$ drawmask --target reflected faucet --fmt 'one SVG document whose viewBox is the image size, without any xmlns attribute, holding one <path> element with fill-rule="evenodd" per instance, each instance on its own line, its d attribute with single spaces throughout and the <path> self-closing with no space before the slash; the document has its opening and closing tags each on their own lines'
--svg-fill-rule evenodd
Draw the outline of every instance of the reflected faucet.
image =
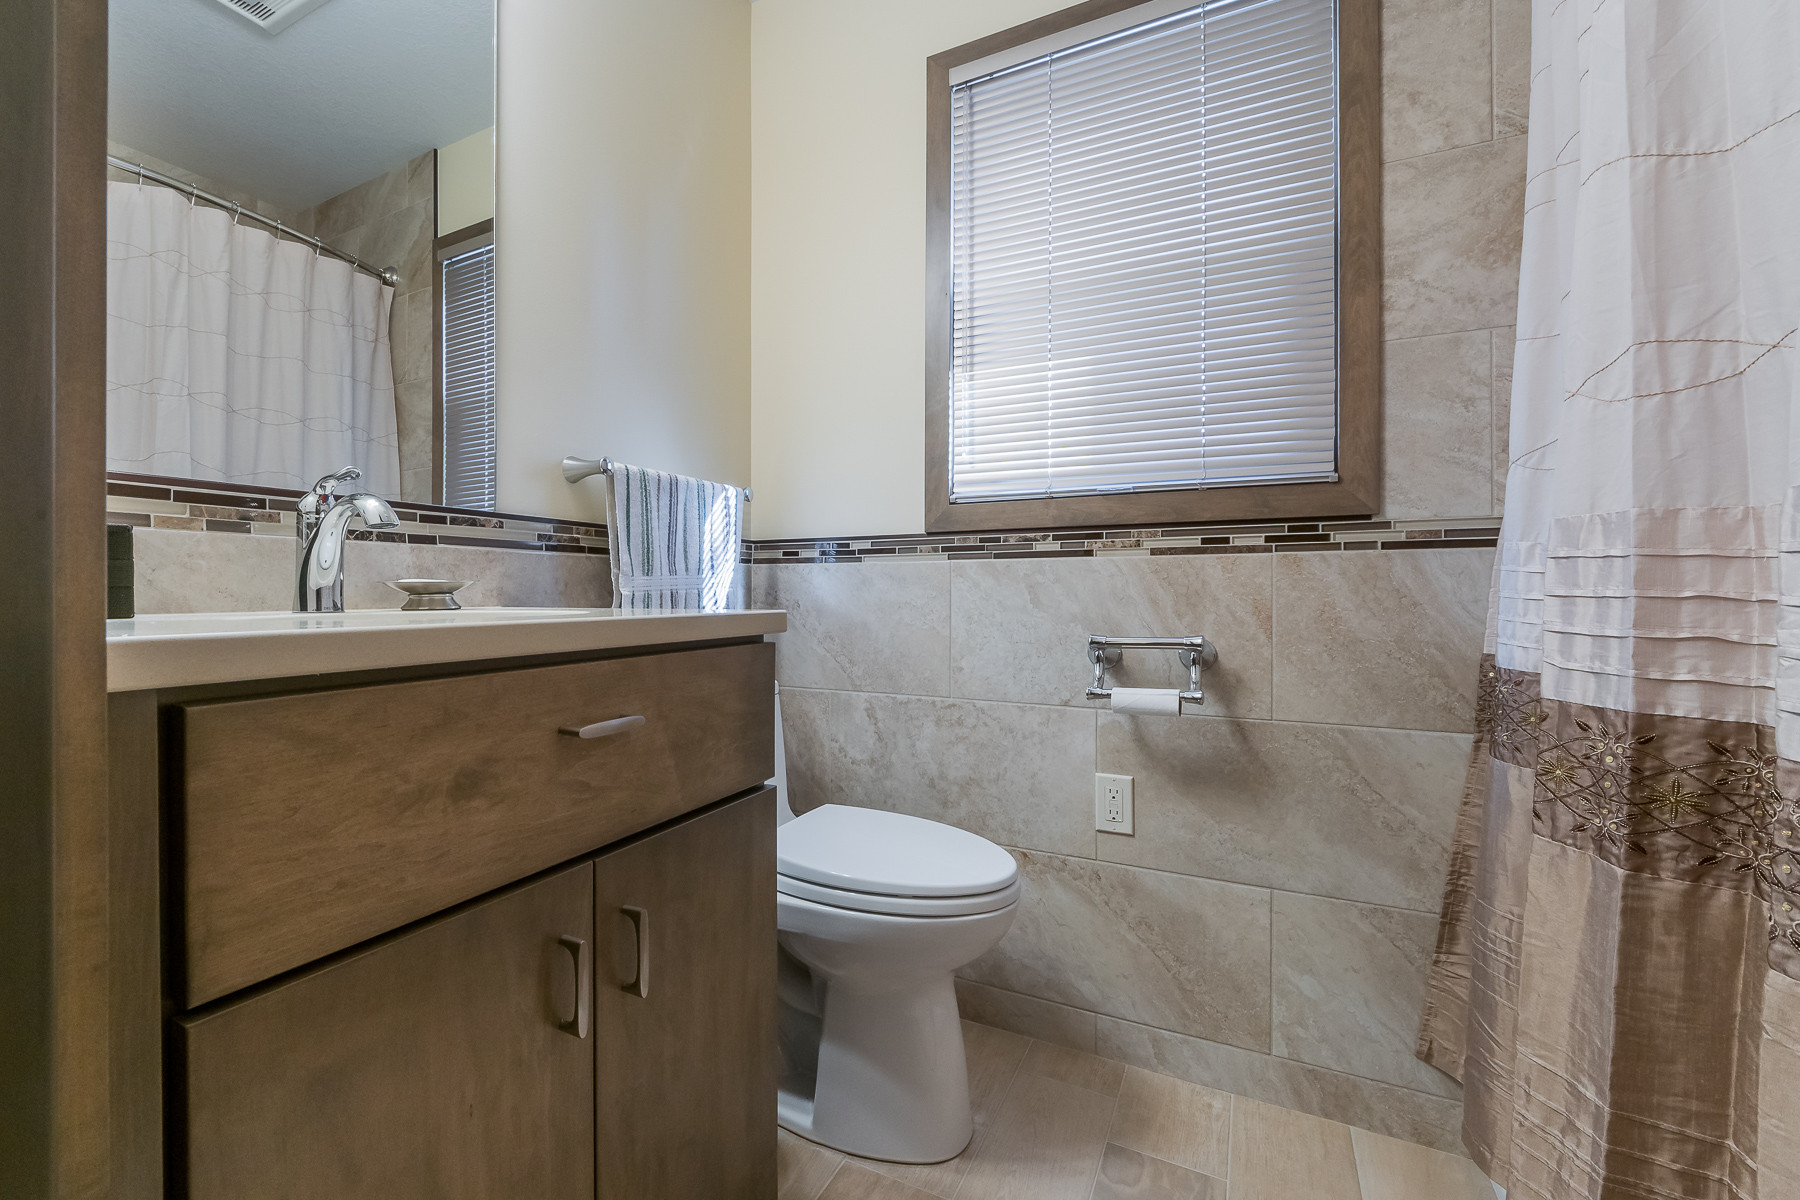
<svg viewBox="0 0 1800 1200">
<path fill-rule="evenodd" d="M 351 465 L 337 472 L 320 478 L 298 504 L 297 530 L 298 542 L 295 612 L 342 613 L 345 609 L 343 594 L 344 546 L 349 521 L 358 517 L 369 530 L 397 527 L 398 518 L 386 501 L 368 492 L 337 496 L 336 487 L 360 478 L 361 470 Z"/>
</svg>

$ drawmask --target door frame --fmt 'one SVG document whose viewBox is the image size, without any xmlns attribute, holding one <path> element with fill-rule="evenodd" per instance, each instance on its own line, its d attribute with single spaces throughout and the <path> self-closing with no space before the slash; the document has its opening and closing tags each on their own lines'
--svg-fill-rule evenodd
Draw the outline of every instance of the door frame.
<svg viewBox="0 0 1800 1200">
<path fill-rule="evenodd" d="M 0 628 L 0 953 L 7 966 L 0 974 L 0 1196 L 38 1197 L 106 1196 L 112 1180 L 109 1080 L 104 484 L 105 348 L 105 197 L 107 5 L 104 0 L 13 0 L 0 6 L 0 233 L 0 420 L 0 568 L 6 585 Z"/>
</svg>

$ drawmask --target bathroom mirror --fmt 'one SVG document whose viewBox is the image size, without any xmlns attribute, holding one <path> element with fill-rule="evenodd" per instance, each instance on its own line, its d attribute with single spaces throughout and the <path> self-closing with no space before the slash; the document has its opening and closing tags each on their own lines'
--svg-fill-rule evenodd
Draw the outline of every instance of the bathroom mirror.
<svg viewBox="0 0 1800 1200">
<path fill-rule="evenodd" d="M 493 509 L 495 476 L 493 312 L 494 0 L 111 0 L 109 82 L 107 468 L 110 475 L 152 476 L 256 488 L 301 489 L 350 463 L 363 471 L 359 487 L 392 499 Z"/>
</svg>

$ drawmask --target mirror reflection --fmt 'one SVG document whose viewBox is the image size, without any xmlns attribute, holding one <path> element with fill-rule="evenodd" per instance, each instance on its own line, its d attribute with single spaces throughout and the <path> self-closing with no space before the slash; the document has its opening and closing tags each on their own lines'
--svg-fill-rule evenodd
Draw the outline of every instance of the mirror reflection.
<svg viewBox="0 0 1800 1200">
<path fill-rule="evenodd" d="M 414 502 L 494 508 L 493 202 L 494 0 L 111 0 L 108 219 L 108 472 L 300 490 L 349 464 L 361 469 L 360 490 Z"/>
</svg>

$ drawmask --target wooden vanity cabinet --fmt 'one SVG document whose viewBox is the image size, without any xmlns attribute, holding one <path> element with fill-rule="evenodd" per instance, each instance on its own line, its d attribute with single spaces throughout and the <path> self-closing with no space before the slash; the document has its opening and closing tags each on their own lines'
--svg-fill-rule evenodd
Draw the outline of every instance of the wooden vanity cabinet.
<svg viewBox="0 0 1800 1200">
<path fill-rule="evenodd" d="M 597 1183 L 599 1200 L 769 1200 L 776 1195 L 774 1112 L 777 1078 L 774 1028 L 776 909 L 774 791 L 765 791 L 602 856 L 595 861 L 595 925 L 599 946 L 595 994 Z"/>
<path fill-rule="evenodd" d="M 594 1195 L 591 1146 L 594 1106 L 592 1040 L 569 1028 L 579 1000 L 573 943 L 592 945 L 593 866 L 585 863 L 433 921 L 379 945 L 175 1025 L 186 1101 L 184 1162 L 173 1165 L 191 1200 L 321 1200 L 328 1197 L 394 1200 L 490 1200 L 500 1197 L 588 1200 Z"/>
<path fill-rule="evenodd" d="M 117 1061 L 140 1063 L 116 1081 L 129 1195 L 166 1200 L 775 1200 L 775 793 L 762 785 L 772 766 L 772 646 L 747 642 L 331 688 L 197 692 L 115 698 L 113 746 L 138 766 L 116 772 L 121 808 L 160 810 L 160 820 L 131 822 L 132 861 L 161 859 L 160 885 L 146 872 L 119 875 L 117 911 L 160 914 L 117 930 L 141 969 L 115 997 Z M 621 736 L 574 737 L 589 722 L 639 716 Z"/>
</svg>

